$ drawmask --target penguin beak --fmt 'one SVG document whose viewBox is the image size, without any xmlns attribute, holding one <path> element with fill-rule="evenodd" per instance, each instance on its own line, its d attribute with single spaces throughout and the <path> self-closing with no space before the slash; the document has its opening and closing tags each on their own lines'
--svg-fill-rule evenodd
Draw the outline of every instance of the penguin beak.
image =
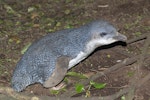
<svg viewBox="0 0 150 100">
<path fill-rule="evenodd" d="M 118 41 L 123 41 L 124 43 L 127 39 L 127 37 L 126 36 L 121 34 L 118 32 L 117 31 L 117 35 L 113 37 L 114 39 Z"/>
</svg>

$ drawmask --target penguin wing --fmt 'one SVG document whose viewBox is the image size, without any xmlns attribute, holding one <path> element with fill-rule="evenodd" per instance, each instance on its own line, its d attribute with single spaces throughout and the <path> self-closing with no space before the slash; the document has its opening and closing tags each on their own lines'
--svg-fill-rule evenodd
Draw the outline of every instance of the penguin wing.
<svg viewBox="0 0 150 100">
<path fill-rule="evenodd" d="M 43 86 L 49 88 L 47 87 L 51 87 L 55 86 L 61 82 L 64 78 L 66 74 L 68 69 L 68 65 L 69 63 L 70 57 L 66 56 L 60 56 L 62 57 L 58 57 L 56 61 L 56 66 L 52 74 L 43 84 Z"/>
</svg>

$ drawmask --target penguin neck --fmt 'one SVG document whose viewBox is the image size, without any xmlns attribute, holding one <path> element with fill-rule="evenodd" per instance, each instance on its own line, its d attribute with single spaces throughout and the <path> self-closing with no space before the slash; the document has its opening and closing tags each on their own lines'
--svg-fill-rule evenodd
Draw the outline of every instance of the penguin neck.
<svg viewBox="0 0 150 100">
<path fill-rule="evenodd" d="M 85 53 L 89 54 L 93 52 L 96 48 L 102 46 L 98 44 L 98 40 L 92 40 L 88 42 L 84 51 Z"/>
</svg>

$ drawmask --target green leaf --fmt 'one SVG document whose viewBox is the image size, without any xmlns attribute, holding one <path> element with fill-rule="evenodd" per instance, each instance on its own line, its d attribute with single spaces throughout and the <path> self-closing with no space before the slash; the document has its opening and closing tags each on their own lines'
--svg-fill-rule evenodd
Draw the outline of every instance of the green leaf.
<svg viewBox="0 0 150 100">
<path fill-rule="evenodd" d="M 66 76 L 63 81 L 66 83 L 68 83 L 68 78 Z"/>
<path fill-rule="evenodd" d="M 56 95 L 60 93 L 60 91 L 58 90 L 50 90 L 50 93 Z"/>
<path fill-rule="evenodd" d="M 129 72 L 126 74 L 130 77 L 132 77 L 134 74 L 134 72 Z"/>
<path fill-rule="evenodd" d="M 107 57 L 110 58 L 112 56 L 108 54 Z"/>
<path fill-rule="evenodd" d="M 139 36 L 143 33 L 139 32 L 135 32 L 136 37 L 137 36 Z"/>
<path fill-rule="evenodd" d="M 94 86 L 94 88 L 99 89 L 105 88 L 106 84 L 107 83 L 97 83 L 93 81 L 90 81 L 90 85 Z"/>
<path fill-rule="evenodd" d="M 82 79 L 87 79 L 87 78 L 84 74 L 73 72 L 69 72 L 65 75 L 76 77 L 78 77 Z"/>
<path fill-rule="evenodd" d="M 3 22 L 3 20 L 0 20 L 0 24 L 4 23 Z"/>
<path fill-rule="evenodd" d="M 63 12 L 67 15 L 70 14 L 71 11 L 68 9 Z"/>
<path fill-rule="evenodd" d="M 12 8 L 12 7 L 8 5 L 4 5 L 4 9 L 5 8 L 7 13 L 9 13 L 14 14 L 15 12 Z"/>
<path fill-rule="evenodd" d="M 31 44 L 32 43 L 28 43 L 21 51 L 21 54 L 24 54 L 28 48 Z"/>
<path fill-rule="evenodd" d="M 84 90 L 84 85 L 82 84 L 76 84 L 75 87 L 76 92 L 79 93 L 83 92 L 85 89 Z"/>
<path fill-rule="evenodd" d="M 66 90 L 66 88 L 63 88 L 59 90 L 55 90 L 51 89 L 50 91 L 50 94 L 57 95 L 62 92 L 65 92 Z"/>
<path fill-rule="evenodd" d="M 126 100 L 124 95 L 123 97 L 122 95 L 121 100 Z"/>
<path fill-rule="evenodd" d="M 28 10 L 29 13 L 34 11 L 35 9 L 35 7 L 29 7 Z"/>
<path fill-rule="evenodd" d="M 57 22 L 56 25 L 57 27 L 61 26 L 61 22 Z"/>
<path fill-rule="evenodd" d="M 73 26 L 69 24 L 65 25 L 67 26 L 63 26 L 68 29 L 74 28 L 73 27 Z"/>
</svg>

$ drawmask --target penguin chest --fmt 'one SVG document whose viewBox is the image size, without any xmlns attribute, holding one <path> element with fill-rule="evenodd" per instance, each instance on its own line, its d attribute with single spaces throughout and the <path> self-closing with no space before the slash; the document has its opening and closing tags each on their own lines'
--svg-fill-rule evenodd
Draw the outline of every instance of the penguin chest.
<svg viewBox="0 0 150 100">
<path fill-rule="evenodd" d="M 68 69 L 72 68 L 74 66 L 83 60 L 89 55 L 81 51 L 77 56 L 69 61 L 69 65 Z"/>
</svg>

